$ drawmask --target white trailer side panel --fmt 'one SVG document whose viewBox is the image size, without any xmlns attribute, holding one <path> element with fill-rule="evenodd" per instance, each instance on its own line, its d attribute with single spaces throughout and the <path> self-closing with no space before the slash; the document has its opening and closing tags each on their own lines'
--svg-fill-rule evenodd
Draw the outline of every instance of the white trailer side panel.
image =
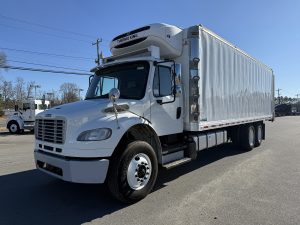
<svg viewBox="0 0 300 225">
<path fill-rule="evenodd" d="M 259 62 L 208 30 L 199 27 L 199 33 L 198 38 L 191 38 L 191 48 L 190 61 L 192 61 L 193 52 L 199 52 L 200 61 L 198 65 L 198 73 L 200 78 L 198 84 L 199 93 L 197 102 L 198 116 L 190 116 L 190 124 L 184 128 L 188 130 L 202 130 L 231 125 L 235 123 L 242 123 L 246 121 L 269 119 L 273 118 L 273 100 L 274 92 L 273 81 L 274 77 L 271 69 Z M 190 96 L 189 99 L 191 107 L 195 102 L 195 98 Z M 198 51 L 192 48 L 199 46 Z M 193 82 L 190 82 L 190 88 L 192 88 Z M 189 74 L 192 80 L 193 75 Z M 190 69 L 190 74 L 194 71 Z M 194 43 L 199 41 L 199 44 Z M 189 113 L 192 114 L 192 109 Z"/>
</svg>

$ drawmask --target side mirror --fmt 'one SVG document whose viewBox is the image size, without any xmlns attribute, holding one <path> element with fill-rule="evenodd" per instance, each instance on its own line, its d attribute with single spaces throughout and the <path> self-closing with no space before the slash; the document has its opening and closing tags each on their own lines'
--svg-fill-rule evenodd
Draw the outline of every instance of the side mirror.
<svg viewBox="0 0 300 225">
<path fill-rule="evenodd" d="M 109 92 L 109 98 L 112 102 L 115 115 L 117 124 L 117 129 L 121 129 L 120 128 L 118 117 L 118 113 L 117 108 L 115 102 L 116 101 L 118 100 L 120 96 L 120 92 L 119 89 L 115 88 L 112 88 Z"/>
<path fill-rule="evenodd" d="M 119 89 L 115 88 L 112 88 L 109 93 L 109 99 L 113 102 L 117 101 L 118 100 L 120 96 L 120 92 Z"/>
</svg>

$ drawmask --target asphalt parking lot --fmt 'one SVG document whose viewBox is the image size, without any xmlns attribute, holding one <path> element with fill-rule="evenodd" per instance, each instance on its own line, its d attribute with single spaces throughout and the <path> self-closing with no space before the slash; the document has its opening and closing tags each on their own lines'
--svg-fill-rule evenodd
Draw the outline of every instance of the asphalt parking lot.
<svg viewBox="0 0 300 225">
<path fill-rule="evenodd" d="M 124 205 L 113 199 L 104 185 L 87 185 L 67 183 L 48 176 L 36 170 L 34 166 L 33 155 L 33 146 L 34 136 L 28 132 L 23 135 L 12 135 L 5 133 L 0 133 L 0 224 L 130 224 L 232 224 L 240 225 L 245 224 L 280 224 L 285 225 L 300 224 L 300 117 L 280 117 L 273 123 L 267 121 L 267 138 L 261 146 L 249 152 L 242 152 L 228 144 L 224 146 L 201 152 L 197 160 L 189 164 L 167 171 L 160 171 L 159 178 L 154 191 L 145 199 L 133 205 Z"/>
</svg>

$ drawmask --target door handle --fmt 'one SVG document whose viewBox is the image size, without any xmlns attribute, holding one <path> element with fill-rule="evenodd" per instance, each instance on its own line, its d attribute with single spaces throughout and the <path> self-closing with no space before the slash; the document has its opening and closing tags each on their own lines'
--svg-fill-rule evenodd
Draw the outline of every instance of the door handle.
<svg viewBox="0 0 300 225">
<path fill-rule="evenodd" d="M 181 107 L 177 107 L 176 114 L 176 119 L 179 119 L 181 116 Z"/>
</svg>

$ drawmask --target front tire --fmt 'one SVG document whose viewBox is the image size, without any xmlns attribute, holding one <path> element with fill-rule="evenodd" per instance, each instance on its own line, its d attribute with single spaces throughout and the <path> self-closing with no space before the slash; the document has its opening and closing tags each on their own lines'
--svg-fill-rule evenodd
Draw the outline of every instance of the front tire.
<svg viewBox="0 0 300 225">
<path fill-rule="evenodd" d="M 21 131 L 19 126 L 17 122 L 15 121 L 13 121 L 9 123 L 8 128 L 10 133 L 13 134 L 19 134 L 20 132 Z"/>
<path fill-rule="evenodd" d="M 154 186 L 156 181 L 158 170 L 158 164 L 156 154 L 151 145 L 146 142 L 142 141 L 135 141 L 127 145 L 126 149 L 115 157 L 114 158 L 111 165 L 109 170 L 107 183 L 110 191 L 113 196 L 119 200 L 126 203 L 133 203 L 138 201 L 146 197 L 150 193 Z"/>
</svg>

